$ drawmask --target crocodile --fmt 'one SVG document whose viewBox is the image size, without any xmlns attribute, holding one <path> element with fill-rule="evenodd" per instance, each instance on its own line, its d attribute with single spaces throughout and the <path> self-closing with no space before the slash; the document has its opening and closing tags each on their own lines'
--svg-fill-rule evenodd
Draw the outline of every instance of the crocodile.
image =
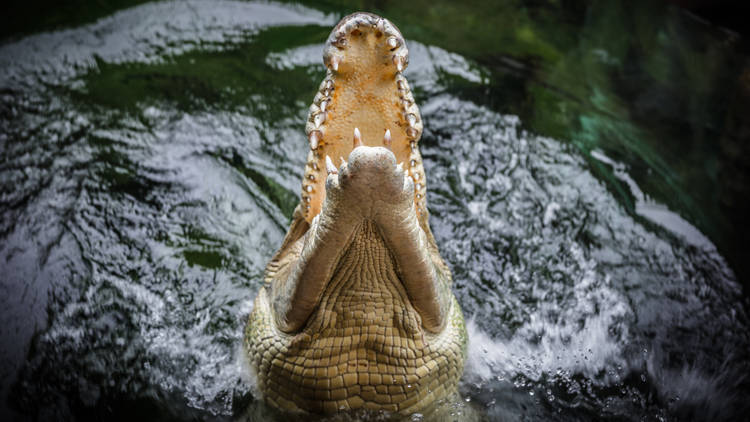
<svg viewBox="0 0 750 422">
<path fill-rule="evenodd" d="M 282 244 L 269 263 L 245 330 L 245 350 L 264 400 L 281 410 L 325 414 L 362 409 L 406 415 L 418 412 L 455 394 L 466 356 L 467 334 L 461 309 L 451 290 L 452 273 L 441 257 L 429 226 L 424 165 L 418 145 L 424 124 L 403 71 L 409 63 L 408 49 L 398 28 L 385 18 L 361 12 L 344 17 L 333 29 L 324 46 L 323 61 L 327 71 L 310 108 L 306 131 L 310 147 L 303 177 L 301 199 Z"/>
</svg>

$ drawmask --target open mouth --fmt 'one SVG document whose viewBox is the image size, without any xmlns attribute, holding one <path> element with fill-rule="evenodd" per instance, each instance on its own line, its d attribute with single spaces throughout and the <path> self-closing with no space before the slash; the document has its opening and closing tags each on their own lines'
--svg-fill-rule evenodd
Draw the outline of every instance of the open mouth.
<svg viewBox="0 0 750 422">
<path fill-rule="evenodd" d="M 344 18 L 331 33 L 324 50 L 324 61 L 328 71 L 313 102 L 306 127 L 310 148 L 302 189 L 302 197 L 305 204 L 305 217 L 309 223 L 320 212 L 325 196 L 325 156 L 330 157 L 335 166 L 347 158 L 357 143 L 352 141 L 354 129 L 358 129 L 360 143 L 364 146 L 383 146 L 387 133 L 391 150 L 397 163 L 402 163 L 404 169 L 414 182 L 414 202 L 419 214 L 425 210 L 424 198 L 425 194 L 424 172 L 417 144 L 422 132 L 422 121 L 408 84 L 402 73 L 408 64 L 408 52 L 403 38 L 398 29 L 385 19 L 366 13 L 357 13 Z"/>
<path fill-rule="evenodd" d="M 362 408 L 409 412 L 444 396 L 455 386 L 462 369 L 465 352 L 465 330 L 460 308 L 450 290 L 451 273 L 439 254 L 428 223 L 425 195 L 425 176 L 418 144 L 422 129 L 421 116 L 402 72 L 408 63 L 408 53 L 398 29 L 385 19 L 364 12 L 345 17 L 330 35 L 324 50 L 324 62 L 329 69 L 313 102 L 306 128 L 310 147 L 302 187 L 302 200 L 295 212 L 284 242 L 266 269 L 266 283 L 259 293 L 247 330 L 248 348 L 267 398 L 281 407 L 331 413 L 345 409 Z"/>
<path fill-rule="evenodd" d="M 277 323 L 282 331 L 293 332 L 302 328 L 318 305 L 328 285 L 340 267 L 343 254 L 351 248 L 353 240 L 365 222 L 374 228 L 374 236 L 386 246 L 388 263 L 408 295 L 408 301 L 421 317 L 421 326 L 434 333 L 442 328 L 450 301 L 450 275 L 439 256 L 427 220 L 425 178 L 422 160 L 417 144 L 422 132 L 422 121 L 408 84 L 402 73 L 408 62 L 408 51 L 399 30 L 385 19 L 366 13 L 359 13 L 345 17 L 332 32 L 324 49 L 324 62 L 329 69 L 312 104 L 306 128 L 310 146 L 302 187 L 302 222 L 294 223 L 284 245 L 268 267 L 286 282 L 275 284 L 272 293 Z"/>
</svg>

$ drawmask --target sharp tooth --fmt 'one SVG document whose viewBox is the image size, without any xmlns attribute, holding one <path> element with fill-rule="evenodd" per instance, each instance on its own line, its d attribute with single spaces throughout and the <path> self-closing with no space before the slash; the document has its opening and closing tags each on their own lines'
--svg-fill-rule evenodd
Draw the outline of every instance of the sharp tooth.
<svg viewBox="0 0 750 422">
<path fill-rule="evenodd" d="M 392 49 L 395 49 L 398 45 L 398 40 L 394 37 L 390 37 L 387 42 L 388 46 Z"/>
<path fill-rule="evenodd" d="M 384 146 L 390 150 L 391 150 L 392 142 L 391 134 L 389 129 L 386 129 L 384 136 L 383 141 Z"/>
<path fill-rule="evenodd" d="M 377 29 L 382 32 L 385 32 L 385 24 L 383 19 L 381 18 L 380 18 L 377 23 L 376 26 Z"/>
<path fill-rule="evenodd" d="M 403 69 L 403 64 L 400 56 L 394 55 L 393 58 L 393 63 L 394 63 L 396 67 L 398 72 L 401 72 Z"/>
<path fill-rule="evenodd" d="M 359 130 L 359 129 L 355 127 L 354 130 L 353 147 L 356 148 L 363 145 L 362 144 L 361 134 Z"/>
<path fill-rule="evenodd" d="M 322 112 L 321 112 L 314 117 L 314 123 L 316 127 L 319 127 L 325 122 L 326 118 L 326 113 Z"/>
<path fill-rule="evenodd" d="M 399 171 L 403 171 L 403 162 L 400 163 L 396 166 Z"/>
<path fill-rule="evenodd" d="M 416 123 L 416 116 L 413 114 L 410 113 L 406 115 L 407 121 L 410 127 L 414 127 L 414 126 Z"/>
<path fill-rule="evenodd" d="M 342 59 L 338 56 L 336 56 L 334 55 L 331 59 L 331 64 L 334 71 L 338 71 L 339 64 L 341 60 Z"/>
<path fill-rule="evenodd" d="M 331 80 L 330 79 L 326 81 L 326 86 L 324 87 L 328 90 L 330 90 L 332 88 L 333 84 Z"/>
<path fill-rule="evenodd" d="M 322 133 L 319 131 L 315 130 L 310 132 L 309 137 L 310 145 L 313 150 L 317 149 L 319 145 L 319 142 L 322 137 Z"/>
<path fill-rule="evenodd" d="M 323 112 L 327 111 L 326 110 L 327 105 L 327 101 L 323 100 L 325 101 L 321 101 L 320 106 L 320 110 Z"/>
<path fill-rule="evenodd" d="M 342 157 L 340 157 L 341 164 L 339 165 L 342 166 L 347 166 L 347 164 L 346 160 Z"/>
<path fill-rule="evenodd" d="M 333 165 L 332 161 L 328 155 L 326 155 L 326 169 L 328 174 L 338 174 L 337 168 Z"/>
<path fill-rule="evenodd" d="M 406 131 L 407 136 L 411 139 L 416 139 L 418 133 L 416 129 L 412 127 L 409 127 Z M 413 147 L 412 150 L 414 149 Z"/>
</svg>

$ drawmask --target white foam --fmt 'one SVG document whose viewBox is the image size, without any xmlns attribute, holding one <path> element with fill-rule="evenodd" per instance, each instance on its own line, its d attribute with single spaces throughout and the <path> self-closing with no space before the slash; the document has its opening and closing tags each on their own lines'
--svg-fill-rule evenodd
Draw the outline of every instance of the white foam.
<svg viewBox="0 0 750 422">
<path fill-rule="evenodd" d="M 627 173 L 624 165 L 613 160 L 608 157 L 602 152 L 598 150 L 592 150 L 591 156 L 611 166 L 613 170 L 613 174 L 627 185 L 635 199 L 635 213 L 668 230 L 670 232 L 678 236 L 693 246 L 698 247 L 706 251 L 716 251 L 716 248 L 710 240 L 699 230 L 678 214 L 668 209 L 665 205 L 657 203 L 646 195 L 640 188 L 632 177 Z"/>
<path fill-rule="evenodd" d="M 312 9 L 273 3 L 255 3 L 225 0 L 207 1 L 188 0 L 156 2 L 129 8 L 79 28 L 31 35 L 18 42 L 0 46 L 0 86 L 13 85 L 13 78 L 22 78 L 30 70 L 47 70 L 45 78 L 56 77 L 65 79 L 76 76 L 82 69 L 96 65 L 96 56 L 109 63 L 134 62 L 161 62 L 166 54 L 180 54 L 196 49 L 220 49 L 222 45 L 240 41 L 268 26 L 317 24 L 331 26 L 335 24 L 335 18 Z"/>
<path fill-rule="evenodd" d="M 466 371 L 467 382 L 485 382 L 500 378 L 509 379 L 516 375 L 522 375 L 528 379 L 539 380 L 545 374 L 549 376 L 580 373 L 592 379 L 601 372 L 618 366 L 627 366 L 622 349 L 628 337 L 627 326 L 618 322 L 629 318 L 632 312 L 625 298 L 609 286 L 609 278 L 597 273 L 594 262 L 585 259 L 579 247 L 574 244 L 569 247 L 582 270 L 573 290 L 576 299 L 572 307 L 563 308 L 556 302 L 540 302 L 525 324 L 515 331 L 510 339 L 492 338 L 483 331 L 472 318 L 467 324 L 470 345 Z M 614 338 L 610 333 L 610 327 L 616 324 L 621 331 L 619 338 Z M 551 311 L 561 314 L 556 323 L 547 317 Z M 582 326 L 574 322 L 584 317 Z M 605 378 L 604 382 L 615 382 Z"/>
</svg>

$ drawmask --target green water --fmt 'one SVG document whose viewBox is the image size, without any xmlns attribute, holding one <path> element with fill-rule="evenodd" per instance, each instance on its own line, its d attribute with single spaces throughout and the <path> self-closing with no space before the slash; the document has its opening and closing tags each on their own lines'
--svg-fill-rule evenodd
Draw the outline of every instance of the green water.
<svg viewBox="0 0 750 422">
<path fill-rule="evenodd" d="M 5 14 L 0 51 L 0 207 L 1 394 L 0 413 L 19 419 L 175 419 L 289 418 L 266 409 L 254 394 L 241 353 L 242 330 L 265 265 L 279 245 L 296 202 L 307 147 L 302 124 L 323 72 L 321 46 L 337 19 L 354 10 L 369 10 L 391 19 L 405 35 L 412 56 L 407 74 L 426 123 L 422 143 L 433 229 L 444 257 L 453 269 L 457 296 L 470 322 L 472 347 L 455 412 L 464 414 L 469 407 L 488 420 L 731 420 L 747 411 L 749 351 L 746 248 L 747 180 L 747 115 L 750 93 L 746 40 L 735 34 L 707 24 L 679 9 L 653 2 L 505 2 L 494 4 L 411 2 L 350 5 L 231 2 L 160 2 L 131 7 L 105 1 L 89 6 L 58 8 L 37 3 L 15 3 L 16 20 Z"/>
</svg>

